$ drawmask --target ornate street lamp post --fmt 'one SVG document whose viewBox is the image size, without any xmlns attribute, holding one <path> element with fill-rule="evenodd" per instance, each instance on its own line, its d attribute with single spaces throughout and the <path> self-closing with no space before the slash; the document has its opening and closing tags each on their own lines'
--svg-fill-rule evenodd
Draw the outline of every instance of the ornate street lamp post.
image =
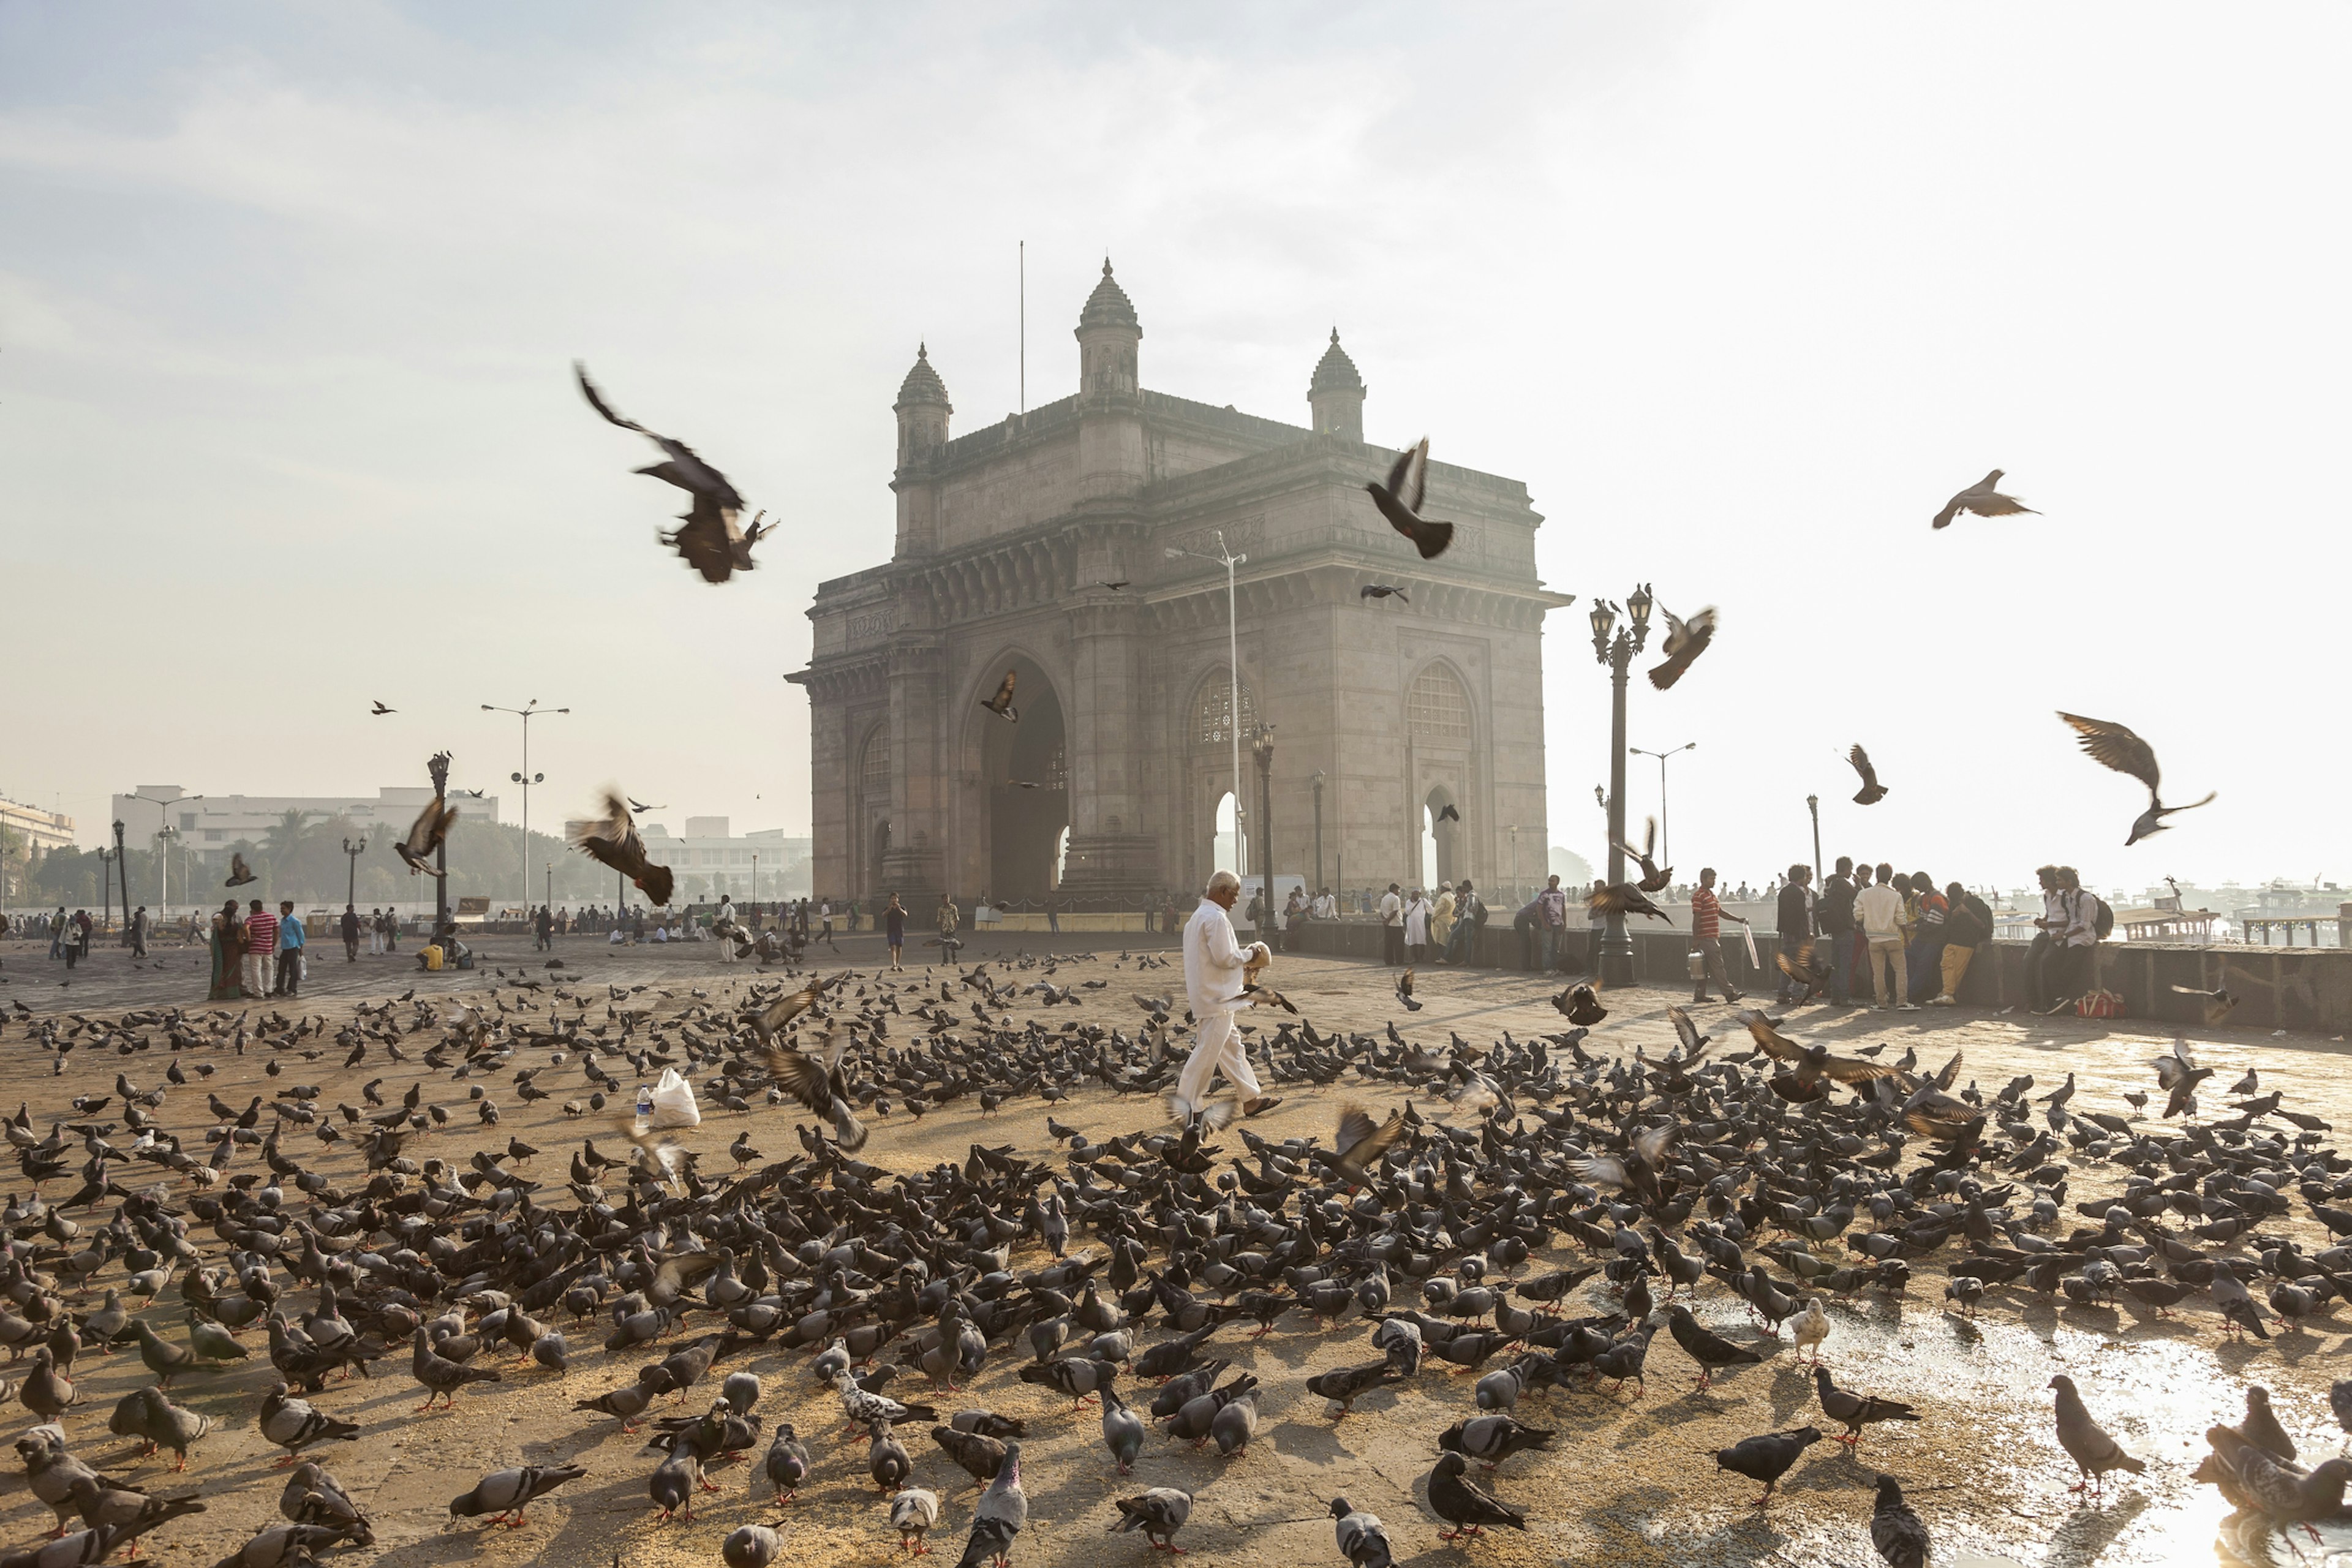
<svg viewBox="0 0 2352 1568">
<path fill-rule="evenodd" d="M 1316 871 L 1315 892 L 1318 896 L 1328 885 L 1324 879 L 1323 808 L 1323 796 L 1325 771 L 1318 769 L 1312 776 L 1315 832 L 1315 853 Z"/>
<path fill-rule="evenodd" d="M 436 870 L 439 874 L 435 877 L 435 917 L 432 942 L 442 942 L 451 929 L 447 894 L 446 866 L 446 832 L 436 851 Z M 451 754 L 445 751 L 435 754 L 428 762 L 428 769 L 436 796 L 446 797 Z M 445 946 L 445 963 L 448 958 L 448 951 Z"/>
<path fill-rule="evenodd" d="M 1817 795 L 1809 795 L 1807 801 L 1812 826 L 1814 879 L 1816 888 L 1822 884 L 1822 858 L 1819 822 L 1819 798 Z"/>
<path fill-rule="evenodd" d="M 355 907 L 355 879 L 356 860 L 367 848 L 365 837 L 362 837 L 356 843 L 347 837 L 342 840 L 341 848 L 348 858 L 347 877 L 347 907 Z"/>
<path fill-rule="evenodd" d="M 1626 692 L 1631 664 L 1646 642 L 1647 623 L 1654 601 L 1647 584 L 1641 584 L 1626 599 L 1630 626 L 1618 627 L 1614 605 L 1597 599 L 1590 615 L 1596 661 L 1611 672 L 1612 684 L 1610 780 L 1606 795 L 1610 840 L 1606 880 L 1612 886 L 1625 882 L 1624 837 L 1624 797 L 1626 758 Z M 1622 911 L 1612 911 L 1606 918 L 1601 954 L 1601 981 L 1606 985 L 1632 985 L 1635 978 L 1632 946 Z"/>
<path fill-rule="evenodd" d="M 1271 770 L 1274 757 L 1273 725 L 1261 722 L 1256 728 L 1251 748 L 1257 763 L 1261 790 L 1261 800 L 1258 826 L 1262 835 L 1259 851 L 1261 891 L 1265 919 L 1261 929 L 1270 927 L 1275 918 L 1276 899 L 1273 885 L 1273 865 L 1271 799 Z"/>
</svg>

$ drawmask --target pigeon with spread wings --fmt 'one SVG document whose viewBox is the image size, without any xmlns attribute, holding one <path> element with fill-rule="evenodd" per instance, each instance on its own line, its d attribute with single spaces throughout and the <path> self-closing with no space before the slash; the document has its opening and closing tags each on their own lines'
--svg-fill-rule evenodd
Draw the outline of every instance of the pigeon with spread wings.
<svg viewBox="0 0 2352 1568">
<path fill-rule="evenodd" d="M 845 1052 L 845 1042 L 838 1036 L 827 1035 L 821 1059 L 796 1051 L 771 1046 L 762 1052 L 772 1084 L 816 1115 L 833 1121 L 836 1144 L 843 1152 L 855 1153 L 865 1146 L 868 1131 L 856 1119 L 841 1065 Z"/>
<path fill-rule="evenodd" d="M 386 706 L 377 700 L 372 700 L 371 716 L 383 716 L 394 713 L 398 711 Z"/>
<path fill-rule="evenodd" d="M 1804 1046 L 1779 1033 L 1772 1019 L 1759 1010 L 1746 1009 L 1733 1016 L 1747 1027 L 1758 1047 L 1776 1059 L 1794 1064 L 1791 1070 L 1774 1076 L 1769 1086 L 1783 1099 L 1798 1102 L 1820 1100 L 1826 1094 L 1825 1078 L 1850 1085 L 1901 1075 L 1897 1068 L 1864 1059 L 1833 1056 L 1825 1046 Z"/>
<path fill-rule="evenodd" d="M 2082 750 L 2106 767 L 2129 775 L 2147 787 L 2150 805 L 2132 824 L 2126 847 L 2158 832 L 2169 830 L 2162 819 L 2173 814 L 2208 805 L 2216 798 L 2217 791 L 2183 806 L 2164 806 L 2159 797 L 2160 770 L 2151 747 L 2126 726 L 2061 711 L 2058 716 L 2078 732 Z"/>
<path fill-rule="evenodd" d="M 1862 779 L 1863 786 L 1853 798 L 1856 804 L 1866 805 L 1874 804 L 1885 797 L 1889 791 L 1879 781 L 1870 759 L 1862 745 L 1855 743 L 1847 757 Z"/>
<path fill-rule="evenodd" d="M 1986 517 L 2039 513 L 2010 496 L 2000 493 L 1996 487 L 2003 477 L 2004 470 L 1997 468 L 1989 473 L 1983 480 L 1953 495 L 1931 521 L 1931 527 L 1939 530 L 1949 525 L 1960 512 L 1969 512 Z"/>
<path fill-rule="evenodd" d="M 1423 559 L 1432 559 L 1443 553 L 1454 541 L 1454 526 L 1452 522 L 1424 520 L 1419 515 L 1425 497 L 1428 442 L 1425 437 L 1414 447 L 1402 451 L 1392 467 L 1385 483 L 1370 482 L 1365 487 L 1381 513 L 1395 531 L 1412 542 Z"/>
<path fill-rule="evenodd" d="M 394 844 L 395 853 L 409 868 L 413 876 L 420 873 L 438 878 L 446 874 L 429 863 L 445 841 L 458 815 L 457 807 L 447 805 L 444 797 L 437 795 L 423 809 L 404 839 Z"/>
<path fill-rule="evenodd" d="M 1712 605 L 1702 609 L 1685 621 L 1661 607 L 1669 626 L 1663 645 L 1666 659 L 1648 673 L 1654 687 L 1662 690 L 1670 689 L 1709 646 L 1716 633 L 1717 612 Z"/>
<path fill-rule="evenodd" d="M 1338 1129 L 1336 1152 L 1309 1148 L 1309 1152 L 1317 1163 L 1331 1172 L 1336 1179 L 1352 1187 L 1361 1185 L 1406 1129 L 1402 1110 L 1391 1110 L 1385 1121 L 1376 1124 L 1363 1106 L 1350 1104 L 1342 1110 Z"/>
<path fill-rule="evenodd" d="M 1016 671 L 1008 669 L 993 697 L 981 701 L 980 705 L 1010 722 L 1017 722 L 1020 714 L 1013 703 L 1016 684 Z"/>
<path fill-rule="evenodd" d="M 617 414 L 604 401 L 580 362 L 574 362 L 579 388 L 596 412 L 611 424 L 646 437 L 665 452 L 666 461 L 635 470 L 686 489 L 693 499 L 680 530 L 660 535 L 663 542 L 677 551 L 709 583 L 725 583 L 735 571 L 751 571 L 751 547 L 773 528 L 761 529 L 758 517 L 747 533 L 739 523 L 744 500 L 727 478 L 682 442 L 659 434 Z"/>
<path fill-rule="evenodd" d="M 573 847 L 628 878 L 657 905 L 668 905 L 673 887 L 673 875 L 669 868 L 650 862 L 624 796 L 617 790 L 606 790 L 602 800 L 603 816 L 573 825 L 569 835 Z"/>
<path fill-rule="evenodd" d="M 1580 1182 L 1653 1194 L 1656 1193 L 1656 1174 L 1675 1131 L 1672 1122 L 1633 1133 L 1624 1154 L 1604 1153 L 1569 1162 L 1570 1171 Z"/>
<path fill-rule="evenodd" d="M 1672 925 L 1671 917 L 1654 905 L 1637 889 L 1629 884 L 1619 883 L 1601 887 L 1588 896 L 1588 907 L 1591 911 L 1603 914 L 1621 913 L 1629 916 L 1636 914 L 1653 916 Z"/>
<path fill-rule="evenodd" d="M 1654 859 L 1656 844 L 1657 824 L 1655 817 L 1645 818 L 1644 847 L 1638 851 L 1626 845 L 1616 846 L 1622 853 L 1638 861 L 1643 873 L 1636 886 L 1639 890 L 1645 893 L 1662 890 L 1671 884 L 1673 868 L 1659 868 Z"/>
<path fill-rule="evenodd" d="M 248 884 L 257 879 L 256 875 L 249 868 L 241 853 L 233 852 L 230 874 L 223 886 L 235 887 Z"/>
</svg>

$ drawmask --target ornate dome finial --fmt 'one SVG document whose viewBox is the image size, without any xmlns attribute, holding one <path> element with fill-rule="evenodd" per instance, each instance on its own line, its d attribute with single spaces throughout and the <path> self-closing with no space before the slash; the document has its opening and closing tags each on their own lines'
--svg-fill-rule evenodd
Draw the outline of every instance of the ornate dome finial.
<svg viewBox="0 0 2352 1568">
<path fill-rule="evenodd" d="M 1140 328 L 1133 304 L 1113 276 L 1110 259 L 1106 256 L 1101 279 L 1085 303 L 1079 323 L 1081 329 L 1100 326 L 1120 326 Z"/>
</svg>

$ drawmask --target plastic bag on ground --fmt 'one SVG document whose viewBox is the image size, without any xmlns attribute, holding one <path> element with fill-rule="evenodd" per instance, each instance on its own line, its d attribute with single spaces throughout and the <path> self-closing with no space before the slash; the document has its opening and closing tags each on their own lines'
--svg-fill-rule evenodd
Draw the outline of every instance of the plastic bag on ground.
<svg viewBox="0 0 2352 1568">
<path fill-rule="evenodd" d="M 655 1131 L 699 1126 L 699 1114 L 693 1089 L 686 1079 L 674 1067 L 664 1069 L 653 1091 L 653 1108 L 648 1125 Z"/>
</svg>

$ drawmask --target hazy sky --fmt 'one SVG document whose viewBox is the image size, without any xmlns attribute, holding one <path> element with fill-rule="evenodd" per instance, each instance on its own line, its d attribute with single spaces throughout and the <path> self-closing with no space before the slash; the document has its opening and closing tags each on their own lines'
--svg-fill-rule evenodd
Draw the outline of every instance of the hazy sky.
<svg viewBox="0 0 2352 1568">
<path fill-rule="evenodd" d="M 940 5 L 0 5 L 0 793 L 71 811 L 95 843 L 109 792 L 163 781 L 210 793 L 341 793 L 415 781 L 437 745 L 477 784 L 518 767 L 514 726 L 479 703 L 571 705 L 533 737 L 549 822 L 610 779 L 673 810 L 806 831 L 808 722 L 797 688 L 814 585 L 888 555 L 894 391 L 923 339 L 969 431 L 1015 406 L 1015 241 L 1028 241 L 1030 402 L 1075 390 L 1075 315 L 1107 251 L 1139 310 L 1147 385 L 1290 421 L 1333 321 L 1366 377 L 1368 435 L 1528 482 L 1546 579 L 1580 602 L 1551 620 L 1546 657 L 1552 839 L 1596 856 L 1608 699 L 1583 615 L 1645 576 L 1676 611 L 1721 606 L 1718 644 L 1672 694 L 1634 691 L 1635 744 L 1701 743 L 1673 765 L 1675 858 L 1753 878 L 1809 853 L 1803 796 L 1822 795 L 1825 846 L 1982 883 L 2068 858 L 2097 884 L 2352 873 L 2332 807 L 2352 752 L 2336 702 L 2344 649 L 2348 16 L 2340 6 L 1263 6 Z M 649 449 L 593 419 L 566 379 L 579 355 L 625 412 L 692 441 L 782 523 L 751 576 L 713 590 L 653 544 L 675 493 L 627 472 Z M 2158 747 L 2173 799 L 2221 798 L 2126 852 L 2138 787 L 2074 753 L 2059 707 L 2128 722 Z M 1997 466 L 2040 516 L 1927 528 L 1944 497 Z M 1859 739 L 1894 792 L 1865 814 L 1841 753 Z M 1656 767 L 1637 758 L 1628 799 L 1648 807 Z"/>
</svg>

